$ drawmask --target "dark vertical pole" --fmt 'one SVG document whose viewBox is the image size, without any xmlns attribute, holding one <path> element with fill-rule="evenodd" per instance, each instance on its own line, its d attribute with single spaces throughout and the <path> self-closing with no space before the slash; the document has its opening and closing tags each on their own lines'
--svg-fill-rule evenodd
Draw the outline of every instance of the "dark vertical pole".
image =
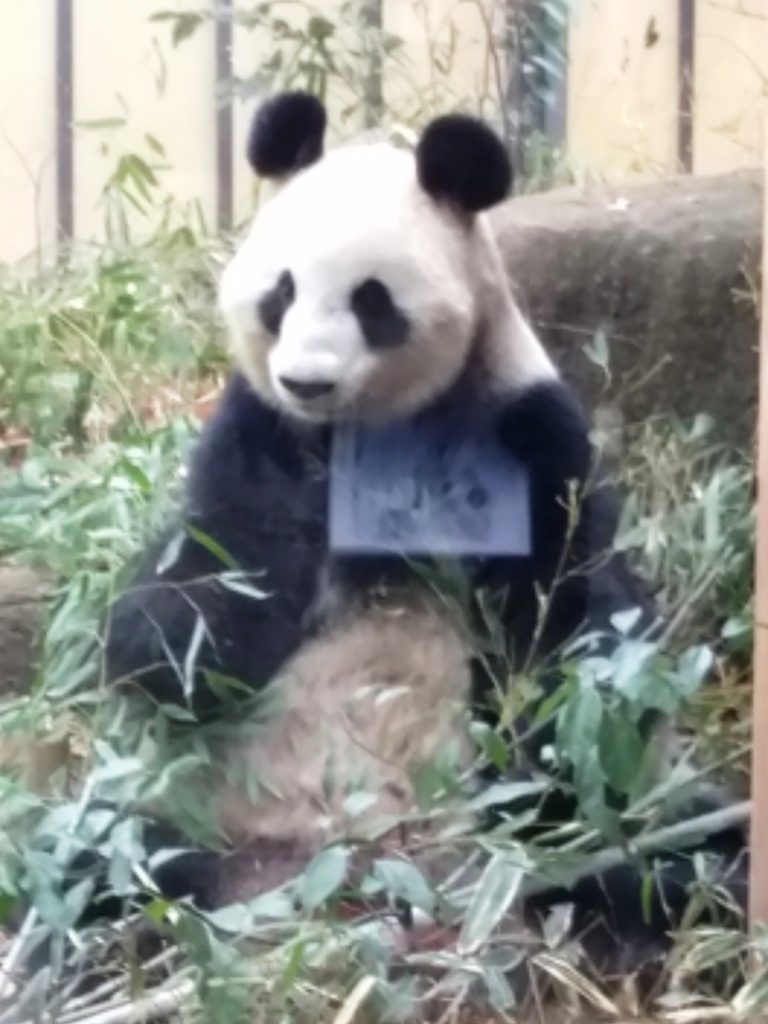
<svg viewBox="0 0 768 1024">
<path fill-rule="evenodd" d="M 57 231 L 59 243 L 72 240 L 74 229 L 74 163 L 73 140 L 73 0 L 56 0 L 55 39 L 55 100 L 56 122 L 56 175 Z"/>
<path fill-rule="evenodd" d="M 234 180 L 233 169 L 233 110 L 231 98 L 224 93 L 233 78 L 233 35 L 232 0 L 216 0 L 215 37 L 216 112 L 217 192 L 217 225 L 220 230 L 231 229 L 234 220 L 233 197 Z"/>
<path fill-rule="evenodd" d="M 552 31 L 557 33 L 555 46 L 562 59 L 559 76 L 554 76 L 554 80 L 551 84 L 555 95 L 552 106 L 546 110 L 546 136 L 557 146 L 563 149 L 567 138 L 568 95 L 570 68 L 570 51 L 571 13 L 570 5 L 564 7 L 565 23 L 561 25 L 558 21 L 552 20 Z"/>
<path fill-rule="evenodd" d="M 383 26 L 383 17 L 382 0 L 362 0 L 360 7 L 360 26 L 363 37 L 363 46 L 365 66 L 363 73 L 363 108 L 364 128 L 376 127 L 382 119 L 384 108 L 383 83 L 383 49 L 381 43 L 381 34 Z"/>
<path fill-rule="evenodd" d="M 689 173 L 693 171 L 694 157 L 693 147 L 694 139 L 694 102 L 695 44 L 696 20 L 696 0 L 678 0 L 678 161 L 680 169 Z"/>
<path fill-rule="evenodd" d="M 504 41 L 506 53 L 507 72 L 502 103 L 502 125 L 506 143 L 517 170 L 521 171 L 524 164 L 523 119 L 522 114 L 525 91 L 522 69 L 523 61 L 523 16 L 520 9 L 520 0 L 508 0 L 505 9 L 505 30 Z"/>
</svg>

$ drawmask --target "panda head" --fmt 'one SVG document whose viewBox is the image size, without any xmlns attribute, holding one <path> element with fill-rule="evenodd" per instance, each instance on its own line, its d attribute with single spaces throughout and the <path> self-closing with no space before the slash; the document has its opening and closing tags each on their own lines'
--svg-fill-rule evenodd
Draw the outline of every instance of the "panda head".
<svg viewBox="0 0 768 1024">
<path fill-rule="evenodd" d="M 412 414 L 450 387 L 465 366 L 485 313 L 484 280 L 492 276 L 481 212 L 502 200 L 511 187 L 512 172 L 504 146 L 487 125 L 461 114 L 439 118 L 426 127 L 413 153 L 388 144 L 366 143 L 323 152 L 326 115 L 321 102 L 307 93 L 285 93 L 267 102 L 256 114 L 248 144 L 248 159 L 259 176 L 276 180 L 281 187 L 261 206 L 247 236 L 223 274 L 219 302 L 229 326 L 235 357 L 252 388 L 264 399 L 290 416 L 313 422 L 350 419 L 379 420 Z"/>
</svg>

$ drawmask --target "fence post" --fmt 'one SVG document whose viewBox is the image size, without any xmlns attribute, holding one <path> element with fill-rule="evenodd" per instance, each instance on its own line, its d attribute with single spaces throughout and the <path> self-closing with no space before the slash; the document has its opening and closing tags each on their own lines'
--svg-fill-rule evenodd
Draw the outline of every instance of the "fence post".
<svg viewBox="0 0 768 1024">
<path fill-rule="evenodd" d="M 691 173 L 694 168 L 695 92 L 696 6 L 696 0 L 678 0 L 678 101 L 677 142 L 679 171 Z"/>
<path fill-rule="evenodd" d="M 56 144 L 56 185 L 57 237 L 60 247 L 72 240 L 74 229 L 74 166 L 73 133 L 74 100 L 73 93 L 73 0 L 56 0 L 55 17 L 55 56 L 54 97 Z"/>
<path fill-rule="evenodd" d="M 759 347 L 759 376 L 757 546 L 755 581 L 755 632 L 753 689 L 752 817 L 750 843 L 751 858 L 750 897 L 750 922 L 753 930 L 759 925 L 768 926 L 768 243 L 768 97 L 763 96 L 764 185 L 763 202 L 764 217 L 761 332 Z M 764 52 L 768 53 L 768 19 L 764 31 L 766 39 Z"/>
<path fill-rule="evenodd" d="M 224 96 L 223 89 L 230 89 L 233 72 L 233 13 L 232 0 L 216 0 L 215 7 L 216 145 L 217 159 L 216 165 L 217 213 L 217 224 L 219 231 L 232 229 L 234 219 L 233 196 L 233 111 L 231 95 Z"/>
</svg>

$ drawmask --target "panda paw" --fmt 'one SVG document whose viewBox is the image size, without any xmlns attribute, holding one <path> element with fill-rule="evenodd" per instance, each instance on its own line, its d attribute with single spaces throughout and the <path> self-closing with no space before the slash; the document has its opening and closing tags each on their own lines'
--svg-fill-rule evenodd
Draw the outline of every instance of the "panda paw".
<svg viewBox="0 0 768 1024">
<path fill-rule="evenodd" d="M 506 449 L 528 467 L 539 478 L 557 481 L 584 481 L 590 472 L 593 451 L 586 418 L 575 397 L 560 381 L 548 381 L 539 383 L 528 389 L 511 403 L 502 413 L 499 425 L 500 440 Z"/>
</svg>

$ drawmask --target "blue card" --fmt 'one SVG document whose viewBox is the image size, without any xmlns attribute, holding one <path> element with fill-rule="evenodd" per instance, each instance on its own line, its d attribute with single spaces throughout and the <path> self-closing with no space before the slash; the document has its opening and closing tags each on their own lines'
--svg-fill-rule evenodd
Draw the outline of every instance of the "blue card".
<svg viewBox="0 0 768 1024">
<path fill-rule="evenodd" d="M 501 448 L 487 420 L 462 418 L 454 411 L 449 415 L 436 413 L 385 426 L 341 425 L 335 430 L 331 468 L 329 522 L 331 550 L 341 554 L 392 554 L 440 557 L 529 555 L 531 546 L 528 480 L 524 467 Z"/>
</svg>

